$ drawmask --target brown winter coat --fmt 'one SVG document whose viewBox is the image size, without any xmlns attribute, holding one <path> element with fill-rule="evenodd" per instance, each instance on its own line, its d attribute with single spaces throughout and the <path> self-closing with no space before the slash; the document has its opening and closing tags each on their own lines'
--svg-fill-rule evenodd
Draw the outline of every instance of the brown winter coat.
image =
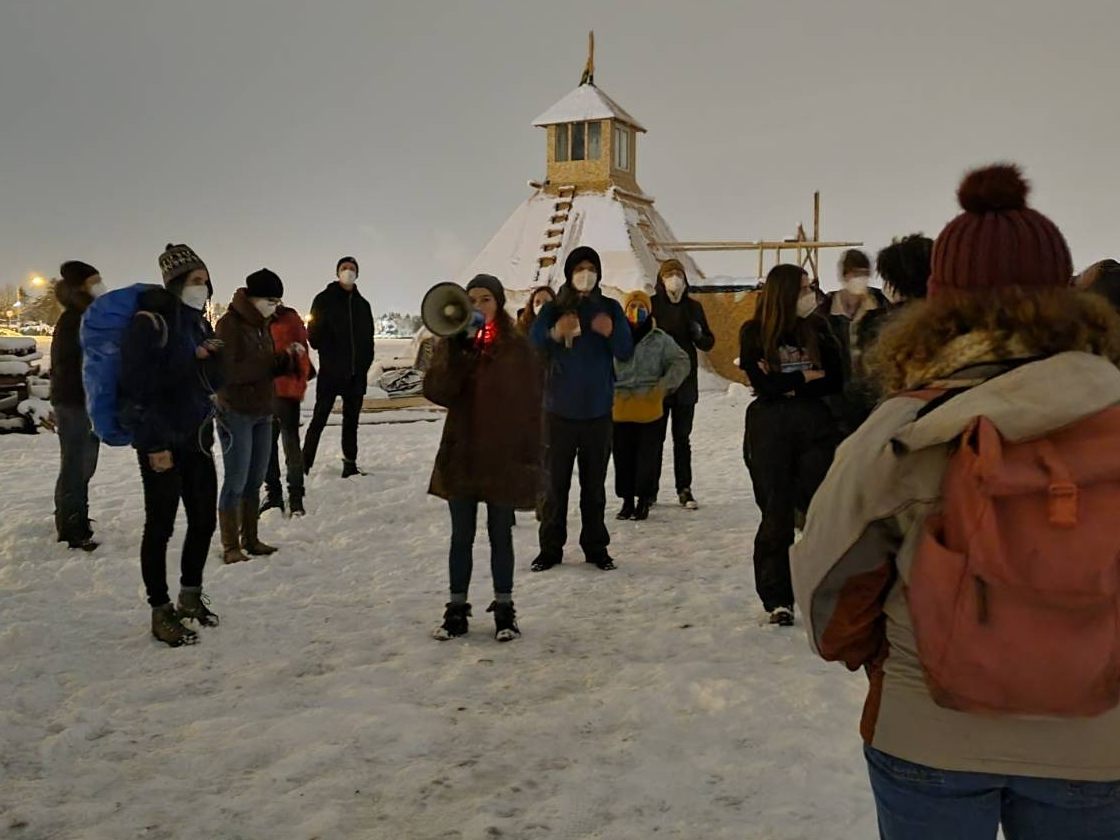
<svg viewBox="0 0 1120 840">
<path fill-rule="evenodd" d="M 811 503 L 803 539 L 790 551 L 796 597 L 805 614 L 813 647 L 823 657 L 866 672 L 870 683 L 860 730 L 867 744 L 892 756 L 939 769 L 1087 781 L 1120 780 L 1120 707 L 1093 718 L 1038 718 L 964 713 L 937 705 L 925 683 L 906 595 L 917 542 L 927 516 L 938 509 L 942 479 L 954 441 L 977 415 L 989 418 L 1009 441 L 1036 438 L 1120 402 L 1120 319 L 1075 297 L 1054 296 L 1054 300 L 990 307 L 984 318 L 1015 324 L 1012 332 L 997 332 L 965 310 L 938 312 L 923 301 L 884 334 L 878 369 L 889 387 L 913 390 L 923 387 L 970 389 L 923 416 L 926 400 L 906 393 L 887 400 L 838 450 L 832 469 Z M 1046 357 L 989 379 L 1001 360 L 1039 358 Z"/>
<path fill-rule="evenodd" d="M 540 473 L 542 387 L 540 362 L 531 346 L 507 317 L 500 328 L 502 333 L 490 349 L 480 350 L 465 338 L 439 339 L 424 381 L 424 397 L 449 409 L 428 492 L 440 498 L 484 501 L 528 510 L 536 507 Z"/>
<path fill-rule="evenodd" d="M 253 416 L 266 416 L 272 414 L 275 389 L 274 377 L 290 369 L 290 354 L 276 352 L 271 334 L 265 319 L 250 300 L 245 289 L 239 289 L 235 294 L 229 309 L 216 324 L 216 336 L 225 343 L 220 354 L 224 384 L 217 395 L 222 408 Z"/>
</svg>

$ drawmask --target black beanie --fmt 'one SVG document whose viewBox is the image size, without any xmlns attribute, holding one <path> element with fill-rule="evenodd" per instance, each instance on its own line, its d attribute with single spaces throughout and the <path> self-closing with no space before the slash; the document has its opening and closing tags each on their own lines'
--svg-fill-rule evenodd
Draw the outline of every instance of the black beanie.
<svg viewBox="0 0 1120 840">
<path fill-rule="evenodd" d="M 478 274 L 468 284 L 466 288 L 468 292 L 475 288 L 480 288 L 485 289 L 493 295 L 498 304 L 499 309 L 504 309 L 506 305 L 506 297 L 503 285 L 500 280 L 491 275 L 483 274 Z"/>
<path fill-rule="evenodd" d="M 78 287 L 84 285 L 89 278 L 100 273 L 98 270 L 89 264 L 79 261 L 67 261 L 60 266 L 60 277 L 62 282 L 67 285 Z"/>
<path fill-rule="evenodd" d="M 576 265 L 585 260 L 592 262 L 595 266 L 596 272 L 600 281 L 602 280 L 602 269 L 600 256 L 593 248 L 586 246 L 580 246 L 571 251 L 565 262 L 564 269 L 565 280 L 571 284 L 572 275 Z"/>
<path fill-rule="evenodd" d="M 337 261 L 336 268 L 336 277 L 337 277 L 342 267 L 345 263 L 351 263 L 354 267 L 356 275 L 360 275 L 360 269 L 356 258 L 349 256 L 344 256 Z"/>
<path fill-rule="evenodd" d="M 284 293 L 283 283 L 277 274 L 266 268 L 263 268 L 251 274 L 246 279 L 246 290 L 249 297 L 264 298 L 282 298 Z"/>
</svg>

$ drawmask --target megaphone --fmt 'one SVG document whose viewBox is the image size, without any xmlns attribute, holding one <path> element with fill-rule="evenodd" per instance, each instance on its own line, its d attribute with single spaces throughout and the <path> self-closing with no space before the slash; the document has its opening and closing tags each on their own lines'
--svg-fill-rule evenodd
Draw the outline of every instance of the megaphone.
<svg viewBox="0 0 1120 840">
<path fill-rule="evenodd" d="M 464 332 L 472 326 L 480 326 L 483 320 L 476 310 L 467 292 L 460 286 L 451 282 L 441 282 L 430 288 L 424 297 L 421 306 L 421 318 L 426 328 L 437 337 L 446 338 Z"/>
</svg>

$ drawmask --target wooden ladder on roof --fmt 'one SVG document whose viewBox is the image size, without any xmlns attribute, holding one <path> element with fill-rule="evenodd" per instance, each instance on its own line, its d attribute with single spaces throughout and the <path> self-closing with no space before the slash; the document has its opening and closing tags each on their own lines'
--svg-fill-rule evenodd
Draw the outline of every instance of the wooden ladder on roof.
<svg viewBox="0 0 1120 840">
<path fill-rule="evenodd" d="M 534 280 L 534 286 L 544 285 L 552 267 L 557 263 L 558 257 L 564 243 L 564 238 L 571 217 L 576 189 L 575 185 L 566 185 L 558 188 L 558 193 L 553 204 L 553 211 L 546 226 L 543 243 L 538 254 L 538 266 Z"/>
</svg>

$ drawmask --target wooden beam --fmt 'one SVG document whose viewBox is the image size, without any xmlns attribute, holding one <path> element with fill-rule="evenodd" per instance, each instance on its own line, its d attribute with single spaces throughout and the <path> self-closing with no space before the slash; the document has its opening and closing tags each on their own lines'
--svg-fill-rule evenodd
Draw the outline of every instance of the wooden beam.
<svg viewBox="0 0 1120 840">
<path fill-rule="evenodd" d="M 754 250 L 777 250 L 798 247 L 808 250 L 814 250 L 836 248 L 858 247 L 863 246 L 862 242 L 831 241 L 827 242 L 807 241 L 798 242 L 794 241 L 776 241 L 744 241 L 680 242 L 656 242 L 650 243 L 669 250 L 686 251 L 731 251 Z"/>
</svg>

